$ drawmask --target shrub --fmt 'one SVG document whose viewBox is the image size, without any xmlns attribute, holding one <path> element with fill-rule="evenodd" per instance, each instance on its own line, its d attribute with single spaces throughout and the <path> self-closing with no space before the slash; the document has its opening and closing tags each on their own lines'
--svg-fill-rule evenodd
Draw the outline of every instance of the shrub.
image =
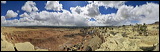
<svg viewBox="0 0 160 52">
<path fill-rule="evenodd" d="M 85 50 L 88 51 L 92 51 L 92 48 L 89 46 L 87 46 Z"/>
<path fill-rule="evenodd" d="M 122 33 L 123 38 L 124 37 L 127 37 L 127 34 L 126 33 Z"/>
<path fill-rule="evenodd" d="M 110 34 L 116 35 L 114 34 L 117 34 L 112 31 L 110 31 Z"/>
</svg>

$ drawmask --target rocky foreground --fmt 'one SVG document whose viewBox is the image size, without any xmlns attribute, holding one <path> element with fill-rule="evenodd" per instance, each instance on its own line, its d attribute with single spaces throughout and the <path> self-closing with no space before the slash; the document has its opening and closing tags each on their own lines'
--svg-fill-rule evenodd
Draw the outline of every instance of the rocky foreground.
<svg viewBox="0 0 160 52">
<path fill-rule="evenodd" d="M 157 24 L 141 25 L 140 24 L 134 25 L 130 25 L 114 27 L 97 27 L 79 28 L 42 28 L 38 27 L 30 28 L 9 27 L 1 27 L 1 51 L 159 51 L 159 24 L 155 23 Z"/>
</svg>

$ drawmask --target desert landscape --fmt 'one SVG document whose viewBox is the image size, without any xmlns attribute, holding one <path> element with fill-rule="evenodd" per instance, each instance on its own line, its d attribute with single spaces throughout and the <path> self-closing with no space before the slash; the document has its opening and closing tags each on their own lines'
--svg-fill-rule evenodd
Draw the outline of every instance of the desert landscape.
<svg viewBox="0 0 160 52">
<path fill-rule="evenodd" d="M 159 51 L 159 1 L 1 1 L 1 51 Z"/>
<path fill-rule="evenodd" d="M 107 27 L 103 26 L 83 27 L 42 27 L 28 26 L 14 27 L 10 27 L 4 26 L 6 27 L 1 27 L 1 51 L 159 51 L 159 22 L 157 22 L 153 24 L 140 24 L 132 25 L 114 26 Z"/>
</svg>

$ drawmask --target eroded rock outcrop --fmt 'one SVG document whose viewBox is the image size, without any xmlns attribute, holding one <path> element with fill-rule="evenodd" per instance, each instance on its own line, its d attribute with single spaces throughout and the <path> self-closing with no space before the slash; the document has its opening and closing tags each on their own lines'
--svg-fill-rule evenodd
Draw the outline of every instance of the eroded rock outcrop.
<svg viewBox="0 0 160 52">
<path fill-rule="evenodd" d="M 16 43 L 15 46 L 18 51 L 49 51 L 46 49 L 35 49 L 33 45 L 29 42 L 25 42 L 23 43 Z"/>
<path fill-rule="evenodd" d="M 5 37 L 1 32 L 1 51 L 15 51 L 13 44 L 10 42 L 6 41 Z"/>
<path fill-rule="evenodd" d="M 35 49 L 34 47 L 30 42 L 18 43 L 12 44 L 14 43 L 8 42 L 5 38 L 5 37 L 1 32 L 1 51 L 49 51 L 46 49 Z"/>
</svg>

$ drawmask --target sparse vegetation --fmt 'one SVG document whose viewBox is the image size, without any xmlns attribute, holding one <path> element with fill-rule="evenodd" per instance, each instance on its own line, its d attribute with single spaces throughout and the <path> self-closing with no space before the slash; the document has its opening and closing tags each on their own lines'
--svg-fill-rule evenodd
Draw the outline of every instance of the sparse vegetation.
<svg viewBox="0 0 160 52">
<path fill-rule="evenodd" d="M 116 33 L 112 31 L 110 31 L 110 34 L 115 35 L 116 35 Z"/>
</svg>

